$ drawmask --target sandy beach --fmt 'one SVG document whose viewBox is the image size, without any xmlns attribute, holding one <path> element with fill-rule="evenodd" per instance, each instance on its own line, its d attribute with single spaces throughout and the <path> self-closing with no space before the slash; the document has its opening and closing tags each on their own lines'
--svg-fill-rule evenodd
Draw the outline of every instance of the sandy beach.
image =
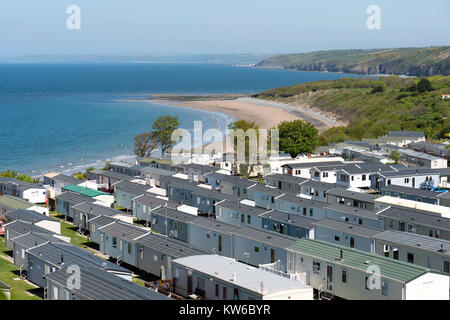
<svg viewBox="0 0 450 320">
<path fill-rule="evenodd" d="M 241 97 L 234 99 L 202 99 L 196 100 L 164 99 L 168 97 L 159 97 L 158 102 L 175 106 L 202 110 L 227 114 L 235 119 L 253 121 L 261 128 L 270 128 L 274 127 L 279 123 L 283 121 L 291 121 L 299 119 L 310 121 L 317 127 L 320 132 L 324 131 L 334 126 L 333 120 L 326 118 L 322 116 L 301 108 L 282 104 L 274 102 L 255 99 L 248 97 Z"/>
</svg>

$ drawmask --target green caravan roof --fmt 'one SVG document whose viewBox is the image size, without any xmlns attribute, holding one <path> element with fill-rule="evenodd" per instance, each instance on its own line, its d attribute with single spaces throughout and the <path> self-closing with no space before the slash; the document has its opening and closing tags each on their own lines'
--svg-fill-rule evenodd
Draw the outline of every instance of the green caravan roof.
<svg viewBox="0 0 450 320">
<path fill-rule="evenodd" d="M 33 206 L 35 206 L 35 204 L 26 201 L 19 198 L 7 195 L 3 195 L 1 196 L 0 197 L 0 204 L 13 209 L 27 209 Z"/>
<path fill-rule="evenodd" d="M 364 271 L 371 265 L 379 266 L 380 270 L 381 276 L 399 281 L 405 283 L 409 282 L 426 273 L 433 271 L 423 267 L 409 263 L 403 262 L 375 254 L 370 254 L 362 251 L 317 240 L 308 239 L 304 238 L 297 241 L 286 249 L 307 255 L 339 264 Z M 343 253 L 343 260 L 340 260 L 340 249 Z M 436 271 L 433 273 L 441 273 Z"/>
<path fill-rule="evenodd" d="M 75 185 L 70 185 L 65 187 L 64 186 L 63 190 L 72 192 L 87 196 L 92 198 L 103 195 L 110 195 L 109 193 L 103 192 L 93 189 L 81 186 Z"/>
</svg>

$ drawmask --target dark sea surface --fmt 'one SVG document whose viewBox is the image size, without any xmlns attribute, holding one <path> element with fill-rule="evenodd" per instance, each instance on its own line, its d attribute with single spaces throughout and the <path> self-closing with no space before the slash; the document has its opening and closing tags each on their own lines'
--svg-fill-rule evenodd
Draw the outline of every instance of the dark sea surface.
<svg viewBox="0 0 450 320">
<path fill-rule="evenodd" d="M 346 76 L 341 74 L 276 70 L 208 64 L 0 64 L 0 171 L 10 169 L 17 170 L 33 175 L 39 175 L 51 171 L 71 173 L 92 165 L 98 167 L 108 160 L 131 159 L 133 154 L 133 137 L 140 133 L 150 131 L 153 120 L 162 115 L 178 116 L 181 128 L 192 129 L 194 120 L 202 121 L 203 129 L 214 128 L 225 130 L 230 118 L 226 115 L 169 106 L 146 101 L 132 100 L 142 93 L 176 93 L 193 94 L 254 93 L 273 88 L 311 81 L 333 79 Z"/>
</svg>

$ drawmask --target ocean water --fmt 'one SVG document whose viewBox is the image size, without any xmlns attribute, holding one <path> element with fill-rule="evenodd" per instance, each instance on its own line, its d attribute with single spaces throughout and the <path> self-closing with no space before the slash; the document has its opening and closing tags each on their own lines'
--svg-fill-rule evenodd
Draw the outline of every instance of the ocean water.
<svg viewBox="0 0 450 320">
<path fill-rule="evenodd" d="M 220 93 L 254 93 L 277 87 L 317 80 L 335 79 L 346 75 L 327 73 L 298 72 L 207 64 L 5 64 L 0 67 L 0 171 L 11 169 L 37 176 L 50 171 L 71 173 L 90 166 L 101 167 L 106 160 L 133 159 L 133 137 L 142 132 L 150 131 L 153 120 L 162 115 L 179 116 L 180 128 L 193 129 L 193 121 L 202 121 L 204 130 L 210 128 L 225 129 L 230 118 L 226 115 L 163 105 L 147 101 L 132 100 L 142 93 L 176 93 L 197 94 Z"/>
</svg>

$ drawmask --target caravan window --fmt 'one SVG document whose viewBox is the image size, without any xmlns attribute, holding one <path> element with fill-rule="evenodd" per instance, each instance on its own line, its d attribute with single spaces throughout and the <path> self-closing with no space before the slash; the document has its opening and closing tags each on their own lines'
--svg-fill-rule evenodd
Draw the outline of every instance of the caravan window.
<svg viewBox="0 0 450 320">
<path fill-rule="evenodd" d="M 314 261 L 313 262 L 313 273 L 316 274 L 320 274 L 320 262 Z"/>
<path fill-rule="evenodd" d="M 384 296 L 388 296 L 389 294 L 389 282 L 386 280 L 382 280 L 381 289 L 382 295 Z"/>
</svg>

